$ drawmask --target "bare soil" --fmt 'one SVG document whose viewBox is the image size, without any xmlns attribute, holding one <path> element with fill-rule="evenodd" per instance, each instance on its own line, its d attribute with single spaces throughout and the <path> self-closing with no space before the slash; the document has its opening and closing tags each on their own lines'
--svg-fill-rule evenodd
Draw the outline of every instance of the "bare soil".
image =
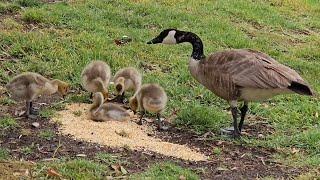
<svg viewBox="0 0 320 180">
<path fill-rule="evenodd" d="M 266 177 L 287 178 L 297 176 L 306 170 L 294 167 L 289 167 L 274 161 L 272 156 L 277 150 L 258 147 L 249 147 L 230 141 L 215 140 L 215 134 L 209 133 L 200 136 L 187 129 L 173 127 L 167 131 L 157 131 L 154 123 L 147 123 L 154 131 L 148 135 L 169 142 L 186 146 L 195 149 L 209 157 L 209 161 L 190 161 L 164 155 L 147 150 L 131 150 L 125 147 L 119 148 L 113 148 L 95 143 L 91 143 L 75 139 L 69 135 L 62 135 L 59 131 L 59 124 L 51 122 L 49 119 L 41 118 L 40 117 L 34 120 L 29 120 L 23 117 L 16 117 L 14 111 L 23 109 L 24 103 L 20 104 L 8 107 L 1 106 L 1 109 L 7 112 L 1 112 L 0 117 L 8 113 L 17 118 L 20 127 L 13 130 L 2 130 L 0 140 L 1 147 L 9 149 L 14 160 L 24 160 L 36 162 L 52 158 L 59 158 L 63 157 L 70 158 L 76 158 L 78 154 L 85 154 L 87 159 L 92 159 L 98 153 L 104 152 L 115 154 L 120 158 L 129 162 L 125 168 L 131 173 L 136 173 L 144 171 L 152 164 L 167 161 L 171 161 L 194 170 L 204 179 L 248 179 L 260 177 Z M 263 123 L 256 123 L 245 127 L 250 135 L 254 137 L 256 132 L 267 133 L 272 130 L 269 126 Z M 50 130 L 55 133 L 54 137 L 50 139 L 46 139 L 39 137 L 39 133 L 45 130 Z M 49 104 L 59 100 L 56 95 L 51 98 L 41 98 L 38 102 Z M 41 125 L 37 128 L 32 127 L 32 122 L 37 122 Z M 24 151 L 25 147 L 29 147 L 32 151 L 28 152 Z M 43 104 L 35 103 L 36 106 L 48 106 Z M 218 152 L 213 149 L 221 149 Z"/>
</svg>

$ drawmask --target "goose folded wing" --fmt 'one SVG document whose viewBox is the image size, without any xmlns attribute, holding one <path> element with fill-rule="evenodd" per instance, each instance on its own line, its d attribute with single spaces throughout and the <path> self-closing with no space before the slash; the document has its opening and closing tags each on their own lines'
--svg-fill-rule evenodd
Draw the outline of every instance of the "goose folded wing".
<svg viewBox="0 0 320 180">
<path fill-rule="evenodd" d="M 293 70 L 277 62 L 271 58 L 254 55 L 256 56 L 249 57 L 238 62 L 235 61 L 231 62 L 230 68 L 232 79 L 235 84 L 240 87 L 267 89 L 281 88 L 281 89 L 289 87 L 293 81 L 295 82 L 304 83 L 303 79 Z"/>
</svg>

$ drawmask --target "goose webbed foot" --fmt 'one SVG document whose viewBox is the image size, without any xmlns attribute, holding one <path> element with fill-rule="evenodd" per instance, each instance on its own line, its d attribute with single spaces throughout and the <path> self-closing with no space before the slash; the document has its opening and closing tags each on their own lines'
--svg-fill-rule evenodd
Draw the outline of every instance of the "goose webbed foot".
<svg viewBox="0 0 320 180">
<path fill-rule="evenodd" d="M 241 136 L 241 132 L 238 130 L 239 131 L 234 131 L 234 127 L 229 127 L 225 128 L 222 128 L 220 129 L 221 135 L 226 135 L 231 136 L 235 138 L 239 138 Z"/>
</svg>

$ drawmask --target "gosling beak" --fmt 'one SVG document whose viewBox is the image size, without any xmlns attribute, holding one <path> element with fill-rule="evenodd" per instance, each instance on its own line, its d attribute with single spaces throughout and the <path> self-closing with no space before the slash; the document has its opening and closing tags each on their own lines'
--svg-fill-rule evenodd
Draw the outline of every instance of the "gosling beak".
<svg viewBox="0 0 320 180">
<path fill-rule="evenodd" d="M 162 42 L 163 41 L 159 38 L 157 37 L 147 42 L 147 44 L 157 44 Z"/>
</svg>

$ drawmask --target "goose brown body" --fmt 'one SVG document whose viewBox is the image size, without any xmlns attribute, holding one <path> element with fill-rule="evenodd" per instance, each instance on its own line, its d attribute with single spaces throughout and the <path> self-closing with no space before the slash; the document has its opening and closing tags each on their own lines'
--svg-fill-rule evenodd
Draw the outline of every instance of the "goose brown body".
<svg viewBox="0 0 320 180">
<path fill-rule="evenodd" d="M 235 50 L 229 50 L 215 53 L 210 55 L 205 60 L 195 60 L 191 58 L 189 62 L 189 70 L 194 78 L 218 96 L 228 101 L 234 100 L 247 101 L 257 101 L 264 100 L 279 94 L 291 93 L 295 92 L 302 94 L 311 95 L 312 93 L 311 89 L 307 89 L 303 92 L 291 86 L 294 82 L 308 87 L 307 83 L 304 81 L 298 73 L 288 67 L 281 64 L 266 54 L 254 50 L 246 49 L 237 49 Z"/>
</svg>

